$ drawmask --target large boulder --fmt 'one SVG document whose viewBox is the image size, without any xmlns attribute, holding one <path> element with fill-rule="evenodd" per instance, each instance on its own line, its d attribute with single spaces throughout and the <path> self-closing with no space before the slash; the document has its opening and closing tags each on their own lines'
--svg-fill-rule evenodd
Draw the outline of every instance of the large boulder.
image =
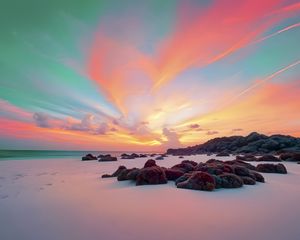
<svg viewBox="0 0 300 240">
<path fill-rule="evenodd" d="M 137 177 L 140 171 L 140 169 L 136 168 L 132 168 L 134 169 L 130 169 L 130 170 L 127 174 L 127 179 L 130 180 L 136 180 Z"/>
<path fill-rule="evenodd" d="M 264 164 L 258 164 L 256 168 L 256 169 L 258 172 L 269 173 L 274 173 L 287 174 L 287 171 L 284 165 L 280 163 L 278 164 L 266 163 L 262 163 Z"/>
<path fill-rule="evenodd" d="M 237 166 L 239 165 L 235 166 L 234 167 L 234 173 L 239 176 L 249 176 L 250 174 L 249 168 L 248 170 L 247 168 L 243 166 Z"/>
<path fill-rule="evenodd" d="M 175 180 L 177 179 L 183 175 L 184 175 L 184 172 L 178 169 L 166 169 L 165 172 L 167 179 L 173 181 L 171 180 Z"/>
<path fill-rule="evenodd" d="M 183 161 L 179 164 L 177 164 L 171 167 L 173 169 L 178 169 L 184 172 L 189 172 L 194 171 L 194 165 L 188 162 Z"/>
<path fill-rule="evenodd" d="M 272 155 L 268 154 L 266 155 L 264 155 L 258 158 L 257 161 L 261 161 L 272 162 L 278 162 L 282 161 L 278 158 Z"/>
<path fill-rule="evenodd" d="M 87 155 L 82 157 L 82 161 L 97 160 L 97 157 L 92 155 L 93 154 L 87 154 Z"/>
<path fill-rule="evenodd" d="M 240 155 L 236 156 L 236 160 L 247 161 L 257 161 L 257 160 L 256 156 L 255 156 L 251 154 L 247 154 L 242 156 Z"/>
<path fill-rule="evenodd" d="M 191 176 L 186 180 L 182 182 L 177 183 L 177 187 L 180 188 L 192 189 L 196 190 L 213 191 L 215 188 L 215 180 L 213 176 L 207 173 L 199 171 L 195 171 L 197 172 L 193 172 Z"/>
<path fill-rule="evenodd" d="M 218 176 L 222 179 L 222 187 L 225 188 L 238 188 L 243 186 L 243 180 L 238 176 L 234 174 L 226 173 L 222 174 Z"/>
<path fill-rule="evenodd" d="M 140 170 L 136 178 L 136 185 L 146 185 L 159 184 L 163 184 L 167 183 L 167 180 L 165 172 L 163 169 L 157 166 L 152 166 L 150 167 L 146 167 Z"/>
<path fill-rule="evenodd" d="M 144 168 L 150 167 L 157 166 L 156 163 L 156 161 L 152 159 L 150 159 L 146 161 L 144 165 Z"/>
</svg>

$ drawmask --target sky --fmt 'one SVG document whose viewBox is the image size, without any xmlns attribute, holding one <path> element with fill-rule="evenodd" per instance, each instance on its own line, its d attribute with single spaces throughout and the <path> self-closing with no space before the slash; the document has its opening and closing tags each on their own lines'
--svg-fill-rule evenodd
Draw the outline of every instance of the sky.
<svg viewBox="0 0 300 240">
<path fill-rule="evenodd" d="M 140 1 L 92 0 L 80 1 L 54 0 L 50 1 L 32 0 L 0 0 L 0 149 L 114 150 L 155 151 L 198 144 L 215 137 L 235 135 L 246 135 L 254 131 L 266 134 L 286 134 L 300 137 L 300 1 L 284 0 L 243 0 L 239 1 L 229 0 L 202 1 L 190 0 L 158 0 Z"/>
</svg>

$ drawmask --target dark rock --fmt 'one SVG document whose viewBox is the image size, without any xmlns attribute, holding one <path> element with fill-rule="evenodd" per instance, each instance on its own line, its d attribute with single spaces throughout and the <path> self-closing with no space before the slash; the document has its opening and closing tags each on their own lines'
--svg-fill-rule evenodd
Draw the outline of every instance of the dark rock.
<svg viewBox="0 0 300 240">
<path fill-rule="evenodd" d="M 222 179 L 222 187 L 225 188 L 238 188 L 243 186 L 243 180 L 238 176 L 234 174 L 226 173 L 222 174 L 218 176 Z"/>
<path fill-rule="evenodd" d="M 154 159 L 156 160 L 164 160 L 164 157 L 160 156 L 159 156 Z"/>
<path fill-rule="evenodd" d="M 230 156 L 230 154 L 225 152 L 222 152 L 215 155 L 218 157 L 223 157 Z"/>
<path fill-rule="evenodd" d="M 230 165 L 236 165 L 243 166 L 249 169 L 250 170 L 254 170 L 256 169 L 255 166 L 249 163 L 239 160 L 232 160 L 230 161 L 226 161 L 223 163 Z"/>
<path fill-rule="evenodd" d="M 133 168 L 132 170 L 131 168 L 127 174 L 127 179 L 130 180 L 136 180 L 138 173 L 139 175 L 140 169 L 136 168 Z"/>
<path fill-rule="evenodd" d="M 109 174 L 104 174 L 103 173 L 102 178 L 108 178 L 115 177 Z"/>
<path fill-rule="evenodd" d="M 241 178 L 243 182 L 243 184 L 248 185 L 255 185 L 256 183 L 256 182 L 253 178 L 245 176 L 242 176 Z"/>
<path fill-rule="evenodd" d="M 130 169 L 124 169 L 122 170 L 121 170 L 117 177 L 117 178 L 118 181 L 122 181 L 129 180 L 127 176 L 127 175 L 130 171 Z"/>
<path fill-rule="evenodd" d="M 194 161 L 188 160 L 184 160 L 180 163 L 186 164 L 187 163 L 192 165 L 193 166 L 199 165 L 198 164 L 198 163 Z"/>
<path fill-rule="evenodd" d="M 167 183 L 167 179 L 165 173 L 163 169 L 157 166 L 153 166 L 151 167 L 147 167 L 140 170 L 139 173 L 136 178 L 136 185 L 142 185 L 163 184 Z"/>
<path fill-rule="evenodd" d="M 300 160 L 300 153 L 282 153 L 279 158 L 284 161 L 288 161 L 299 162 Z"/>
<path fill-rule="evenodd" d="M 92 155 L 93 154 L 87 154 L 86 156 L 82 157 L 82 161 L 96 160 L 97 160 L 97 157 Z"/>
<path fill-rule="evenodd" d="M 144 165 L 144 168 L 150 167 L 157 166 L 155 160 L 151 159 L 150 159 L 146 161 Z"/>
<path fill-rule="evenodd" d="M 248 154 L 250 155 L 239 156 L 241 155 L 236 156 L 236 160 L 249 161 L 257 161 L 257 159 L 254 155 Z"/>
<path fill-rule="evenodd" d="M 239 166 L 234 166 L 234 173 L 239 176 L 249 176 L 250 174 L 249 169 L 245 168 L 247 167 Z"/>
<path fill-rule="evenodd" d="M 284 165 L 279 163 L 280 164 L 265 163 L 263 164 L 258 164 L 256 168 L 256 169 L 258 172 L 269 173 L 275 173 L 286 174 L 287 172 L 287 171 Z"/>
<path fill-rule="evenodd" d="M 183 156 L 179 156 L 179 158 L 185 158 Z"/>
<path fill-rule="evenodd" d="M 253 177 L 257 182 L 261 182 L 264 183 L 265 181 L 264 177 L 259 173 L 255 171 L 250 170 L 250 176 L 254 176 Z"/>
<path fill-rule="evenodd" d="M 215 181 L 215 188 L 217 189 L 222 188 L 223 181 L 221 177 L 220 179 L 220 177 L 216 175 L 211 175 L 214 177 Z"/>
<path fill-rule="evenodd" d="M 165 172 L 166 176 L 168 180 L 175 180 L 177 179 L 183 175 L 184 175 L 184 172 L 178 169 L 166 169 Z"/>
<path fill-rule="evenodd" d="M 278 158 L 272 155 L 268 154 L 269 155 L 264 155 L 258 158 L 257 161 L 261 161 L 272 162 L 278 162 L 282 161 Z"/>
<path fill-rule="evenodd" d="M 185 173 L 185 174 L 175 180 L 175 185 L 179 184 L 178 183 L 186 181 L 192 174 L 193 173 Z"/>
<path fill-rule="evenodd" d="M 215 188 L 215 180 L 213 176 L 207 173 L 203 172 L 200 172 L 196 171 L 198 172 L 193 172 L 191 176 L 186 180 L 182 182 L 177 183 L 177 187 L 180 188 L 192 189 L 196 190 L 213 191 Z"/>
<path fill-rule="evenodd" d="M 117 161 L 117 158 L 115 157 L 113 157 L 109 155 L 105 155 L 101 157 L 100 157 L 98 161 L 101 162 L 103 162 L 106 161 L 104 162 L 109 161 Z"/>
<path fill-rule="evenodd" d="M 184 172 L 187 172 L 194 171 L 194 166 L 190 163 L 186 162 L 182 162 L 179 164 L 177 164 L 171 167 L 171 169 L 178 169 Z"/>
</svg>

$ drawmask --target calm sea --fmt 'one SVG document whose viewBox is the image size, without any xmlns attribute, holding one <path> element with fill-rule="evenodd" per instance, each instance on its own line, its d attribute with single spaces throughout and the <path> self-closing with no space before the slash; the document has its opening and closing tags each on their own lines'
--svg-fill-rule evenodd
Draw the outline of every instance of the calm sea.
<svg viewBox="0 0 300 240">
<path fill-rule="evenodd" d="M 56 158 L 54 159 L 61 158 L 72 158 L 72 159 L 76 158 L 81 159 L 81 157 L 89 153 L 91 153 L 96 156 L 100 154 L 110 154 L 117 157 L 121 155 L 125 151 L 72 151 L 50 150 L 0 150 L 0 161 L 3 160 L 16 160 L 37 159 L 43 159 Z M 135 152 L 138 153 L 146 153 L 144 152 Z M 125 152 L 128 153 L 133 153 L 131 152 Z"/>
</svg>

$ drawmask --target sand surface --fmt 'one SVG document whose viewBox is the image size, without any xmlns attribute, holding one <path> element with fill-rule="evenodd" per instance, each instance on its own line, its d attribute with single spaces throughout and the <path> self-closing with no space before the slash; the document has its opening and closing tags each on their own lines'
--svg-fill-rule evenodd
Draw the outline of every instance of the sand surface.
<svg viewBox="0 0 300 240">
<path fill-rule="evenodd" d="M 300 165 L 293 163 L 285 163 L 289 173 L 285 175 L 275 174 L 263 174 L 267 183 L 259 183 L 254 186 L 245 186 L 239 189 L 222 189 L 212 192 L 207 192 L 179 189 L 171 182 L 165 185 L 149 186 L 136 186 L 131 181 L 119 182 L 114 178 L 101 180 L 100 176 L 105 173 L 112 173 L 120 164 L 129 167 L 142 167 L 146 159 L 122 160 L 115 162 L 100 163 L 95 161 L 83 162 L 78 159 L 18 160 L 0 161 L 0 240 L 90 240 L 98 239 L 105 240 L 109 239 L 118 240 L 148 240 L 159 239 L 170 240 L 193 239 L 252 240 L 280 240 L 284 239 L 295 240 L 300 239 L 300 207 Z M 157 161 L 159 165 L 169 167 L 183 160 L 176 157 L 169 157 L 164 160 Z M 205 161 L 213 157 L 200 155 L 184 158 L 190 160 Z M 232 159 L 232 157 L 221 157 L 217 159 Z"/>
</svg>

